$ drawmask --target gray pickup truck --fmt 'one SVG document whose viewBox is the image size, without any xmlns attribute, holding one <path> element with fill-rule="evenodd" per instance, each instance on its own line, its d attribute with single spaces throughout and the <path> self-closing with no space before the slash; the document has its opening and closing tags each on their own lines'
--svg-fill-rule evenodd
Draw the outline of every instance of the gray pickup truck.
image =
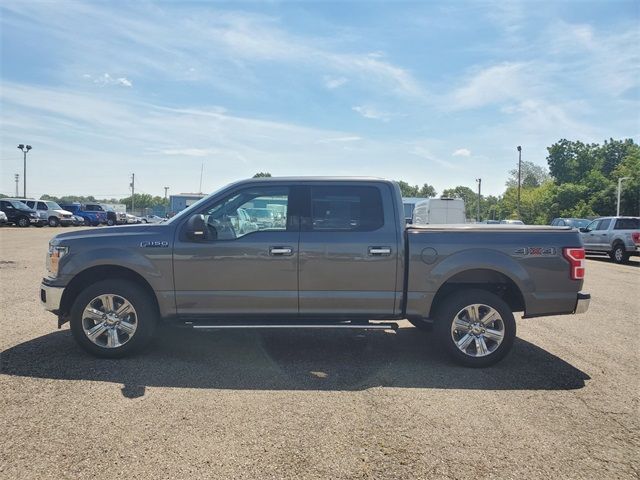
<svg viewBox="0 0 640 480">
<path fill-rule="evenodd" d="M 594 220 L 585 227 L 579 229 L 581 234 L 586 251 L 591 252 L 608 253 L 611 259 L 617 263 L 627 263 L 630 257 L 634 255 L 640 255 L 640 217 L 621 217 L 602 217 Z"/>
<path fill-rule="evenodd" d="M 371 178 L 267 178 L 236 182 L 205 198 L 162 224 L 111 227 L 65 233 L 51 239 L 47 263 L 48 275 L 42 281 L 40 296 L 45 308 L 57 315 L 59 327 L 69 320 L 74 337 L 85 350 L 99 356 L 120 357 L 141 349 L 151 338 L 159 320 L 195 329 L 246 328 L 312 328 L 397 329 L 394 320 L 407 319 L 419 328 L 433 329 L 442 345 L 458 362 L 470 366 L 487 366 L 503 358 L 511 348 L 517 331 L 513 312 L 522 312 L 528 317 L 586 312 L 591 296 L 581 292 L 585 270 L 585 253 L 578 232 L 567 227 L 497 225 L 406 226 L 400 190 L 394 182 Z M 237 229 L 239 210 L 270 209 L 275 220 L 243 233 Z"/>
</svg>

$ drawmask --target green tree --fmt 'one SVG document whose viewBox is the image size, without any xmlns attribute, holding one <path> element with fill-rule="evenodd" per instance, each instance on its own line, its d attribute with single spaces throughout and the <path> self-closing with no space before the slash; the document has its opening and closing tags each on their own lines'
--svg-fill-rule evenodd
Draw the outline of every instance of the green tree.
<svg viewBox="0 0 640 480">
<path fill-rule="evenodd" d="M 258 172 L 252 177 L 255 178 L 261 178 L 272 177 L 272 175 L 268 172 Z"/>
<path fill-rule="evenodd" d="M 411 197 L 430 198 L 435 197 L 437 192 L 434 187 L 428 184 L 423 184 L 421 188 L 417 185 L 413 186 L 404 181 L 401 180 L 396 182 L 399 186 L 401 191 L 402 197 Z"/>
<path fill-rule="evenodd" d="M 524 187 L 537 187 L 541 185 L 546 181 L 550 179 L 550 176 L 546 168 L 529 161 L 523 161 L 521 165 L 521 185 Z M 517 187 L 518 183 L 518 168 L 509 171 L 509 177 L 506 183 L 506 187 Z"/>
<path fill-rule="evenodd" d="M 547 148 L 549 154 L 547 160 L 550 174 L 558 185 L 565 183 L 580 183 L 593 168 L 598 168 L 600 163 L 599 146 L 595 144 L 585 144 L 579 141 L 574 142 L 564 139 Z"/>
</svg>

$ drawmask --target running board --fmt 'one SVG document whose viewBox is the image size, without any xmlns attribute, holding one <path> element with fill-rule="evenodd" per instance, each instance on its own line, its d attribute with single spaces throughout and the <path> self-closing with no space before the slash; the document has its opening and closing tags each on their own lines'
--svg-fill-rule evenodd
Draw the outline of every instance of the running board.
<svg viewBox="0 0 640 480">
<path fill-rule="evenodd" d="M 392 330 L 394 331 L 398 329 L 398 324 L 394 322 L 380 323 L 337 323 L 319 323 L 275 324 L 202 324 L 191 322 L 185 322 L 183 326 L 201 330 L 230 329 L 348 329 L 371 330 Z"/>
</svg>

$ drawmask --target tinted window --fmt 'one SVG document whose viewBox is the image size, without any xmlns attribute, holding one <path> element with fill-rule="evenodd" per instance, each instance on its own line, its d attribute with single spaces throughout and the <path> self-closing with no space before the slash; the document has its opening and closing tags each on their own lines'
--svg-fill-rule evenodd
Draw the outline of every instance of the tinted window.
<svg viewBox="0 0 640 480">
<path fill-rule="evenodd" d="M 216 203 L 202 212 L 208 225 L 216 230 L 218 240 L 228 240 L 238 238 L 256 231 L 285 231 L 287 227 L 287 216 L 289 193 L 288 187 L 252 187 L 235 193 L 223 200 Z"/>
<path fill-rule="evenodd" d="M 599 220 L 596 230 L 606 230 L 608 229 L 611 222 L 611 219 L 601 219 L 603 220 Z"/>
<path fill-rule="evenodd" d="M 37 207 L 38 210 L 47 210 L 47 205 L 43 202 L 38 202 Z"/>
<path fill-rule="evenodd" d="M 34 208 L 35 202 L 33 201 L 28 201 L 24 202 L 28 207 L 33 208 Z"/>
<path fill-rule="evenodd" d="M 354 187 L 328 186 L 326 187 L 312 187 L 311 205 L 312 221 L 312 230 L 317 231 L 372 231 L 384 226 L 382 200 L 379 190 L 374 187 Z"/>
<path fill-rule="evenodd" d="M 614 229 L 619 230 L 625 230 L 640 229 L 640 219 L 636 218 L 624 218 L 622 219 L 617 219 L 615 224 Z"/>
</svg>

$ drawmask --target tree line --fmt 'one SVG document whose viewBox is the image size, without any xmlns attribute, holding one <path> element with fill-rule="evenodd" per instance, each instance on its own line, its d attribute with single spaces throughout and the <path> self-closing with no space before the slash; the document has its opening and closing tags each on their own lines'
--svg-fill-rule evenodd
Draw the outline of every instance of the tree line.
<svg viewBox="0 0 640 480">
<path fill-rule="evenodd" d="M 600 144 L 586 144 L 582 142 L 562 139 L 546 149 L 548 170 L 532 162 L 522 162 L 521 179 L 520 206 L 518 211 L 518 169 L 510 170 L 503 194 L 497 196 L 489 195 L 480 197 L 481 220 L 494 219 L 521 219 L 527 224 L 548 224 L 555 217 L 596 217 L 616 214 L 618 179 L 625 177 L 621 194 L 620 215 L 640 215 L 640 147 L 631 139 L 619 140 L 609 139 Z M 443 191 L 441 197 L 462 198 L 465 202 L 467 218 L 477 218 L 478 194 L 467 186 L 460 185 Z M 437 193 L 430 185 L 412 186 L 403 181 L 399 182 L 403 197 L 435 197 Z"/>
</svg>

